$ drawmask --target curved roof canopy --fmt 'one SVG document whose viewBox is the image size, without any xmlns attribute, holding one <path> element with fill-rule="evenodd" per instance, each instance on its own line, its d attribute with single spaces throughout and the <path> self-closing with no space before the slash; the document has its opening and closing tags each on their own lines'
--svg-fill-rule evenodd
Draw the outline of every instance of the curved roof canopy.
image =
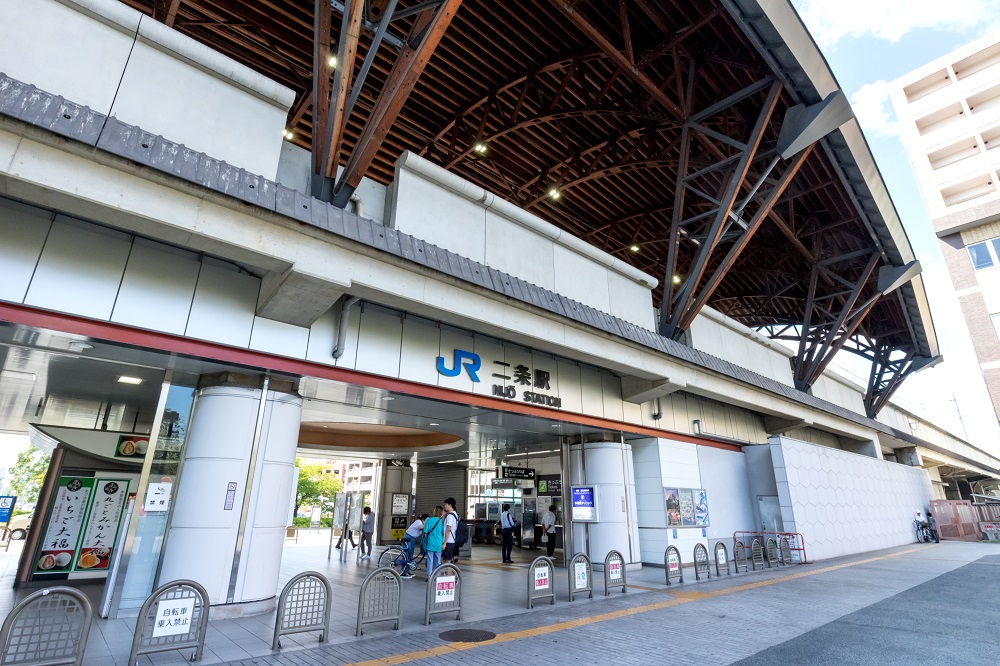
<svg viewBox="0 0 1000 666">
<path fill-rule="evenodd" d="M 464 0 L 214 0 L 121 0 L 295 90 L 296 100 L 287 123 L 293 141 L 314 153 L 314 192 L 343 205 L 363 176 L 388 184 L 400 153 L 409 149 L 661 279 L 654 298 L 661 307 L 660 333 L 681 340 L 700 308 L 706 304 L 750 327 L 800 344 L 794 367 L 797 388 L 809 389 L 837 350 L 848 349 L 874 362 L 866 406 L 873 415 L 907 374 L 936 360 L 938 349 L 917 263 L 870 153 L 828 67 L 789 3 L 754 0 Z"/>
</svg>

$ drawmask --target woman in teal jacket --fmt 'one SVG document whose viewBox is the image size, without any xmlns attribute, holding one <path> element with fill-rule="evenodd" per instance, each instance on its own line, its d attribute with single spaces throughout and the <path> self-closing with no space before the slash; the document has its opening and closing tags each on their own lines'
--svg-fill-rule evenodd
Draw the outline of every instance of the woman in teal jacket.
<svg viewBox="0 0 1000 666">
<path fill-rule="evenodd" d="M 441 565 L 441 553 L 443 546 L 444 527 L 442 519 L 443 509 L 441 506 L 436 506 L 434 510 L 434 515 L 425 521 L 423 530 L 425 537 L 424 550 L 426 554 L 427 570 L 428 578 L 432 574 L 435 569 Z"/>
</svg>

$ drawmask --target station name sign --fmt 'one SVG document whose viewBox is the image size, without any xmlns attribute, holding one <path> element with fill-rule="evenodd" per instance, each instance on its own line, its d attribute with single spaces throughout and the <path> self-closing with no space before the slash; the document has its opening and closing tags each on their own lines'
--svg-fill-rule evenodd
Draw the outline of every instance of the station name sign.
<svg viewBox="0 0 1000 666">
<path fill-rule="evenodd" d="M 551 391 L 551 372 L 537 368 L 532 369 L 522 364 L 513 365 L 502 361 L 492 361 L 492 365 L 499 366 L 491 376 L 504 382 L 492 384 L 491 396 L 505 399 L 514 400 L 556 408 L 562 408 L 562 398 L 542 391 Z M 455 348 L 452 367 L 447 367 L 445 358 L 439 355 L 436 360 L 436 367 L 439 374 L 449 377 L 456 377 L 465 372 L 472 381 L 477 383 L 481 381 L 479 373 L 482 368 L 482 359 L 478 354 Z"/>
<path fill-rule="evenodd" d="M 535 479 L 535 469 L 529 468 L 507 467 L 505 466 L 500 468 L 500 479 L 510 479 L 531 480 Z"/>
</svg>

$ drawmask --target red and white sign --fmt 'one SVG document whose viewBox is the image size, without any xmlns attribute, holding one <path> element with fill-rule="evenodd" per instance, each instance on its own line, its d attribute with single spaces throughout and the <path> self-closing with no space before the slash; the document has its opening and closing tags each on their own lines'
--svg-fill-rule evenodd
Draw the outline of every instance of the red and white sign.
<svg viewBox="0 0 1000 666">
<path fill-rule="evenodd" d="M 981 523 L 981 528 L 983 532 L 990 531 L 1000 531 L 1000 523 L 987 523 L 983 522 L 985 523 Z"/>
<path fill-rule="evenodd" d="M 455 598 L 456 580 L 456 576 L 442 576 L 436 579 L 435 588 L 435 603 L 443 603 L 454 602 Z"/>
<path fill-rule="evenodd" d="M 620 581 L 622 576 L 622 563 L 617 561 L 609 562 L 609 577 L 611 581 Z"/>
<path fill-rule="evenodd" d="M 671 552 L 668 557 L 669 570 L 677 572 L 679 566 L 678 558 L 675 553 Z"/>
<path fill-rule="evenodd" d="M 549 587 L 549 572 L 548 567 L 543 565 L 535 568 L 534 573 L 534 588 L 536 591 L 548 589 Z"/>
</svg>

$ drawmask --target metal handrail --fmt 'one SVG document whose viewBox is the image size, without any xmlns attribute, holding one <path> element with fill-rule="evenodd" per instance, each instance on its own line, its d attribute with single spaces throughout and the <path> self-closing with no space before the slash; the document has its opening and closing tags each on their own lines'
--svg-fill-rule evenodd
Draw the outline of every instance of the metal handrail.
<svg viewBox="0 0 1000 666">
<path fill-rule="evenodd" d="M 329 580 L 319 572 L 307 571 L 295 576 L 285 585 L 280 594 L 277 607 L 272 646 L 272 650 L 281 649 L 280 636 L 320 630 L 319 642 L 323 643 L 329 640 L 333 591 Z M 286 625 L 286 619 L 290 614 L 293 619 Z"/>
<path fill-rule="evenodd" d="M 18 603 L 8 615 L 0 628 L 0 663 L 22 666 L 81 666 L 90 632 L 93 615 L 92 607 L 86 596 L 76 588 L 54 587 L 36 591 Z M 22 613 L 35 614 L 28 619 L 29 630 L 20 632 Z M 82 620 L 78 623 L 69 623 L 70 613 L 83 612 Z M 70 631 L 74 631 L 78 634 L 73 638 Z M 15 654 L 9 654 L 12 647 Z M 49 610 L 51 614 L 42 615 Z"/>
</svg>

